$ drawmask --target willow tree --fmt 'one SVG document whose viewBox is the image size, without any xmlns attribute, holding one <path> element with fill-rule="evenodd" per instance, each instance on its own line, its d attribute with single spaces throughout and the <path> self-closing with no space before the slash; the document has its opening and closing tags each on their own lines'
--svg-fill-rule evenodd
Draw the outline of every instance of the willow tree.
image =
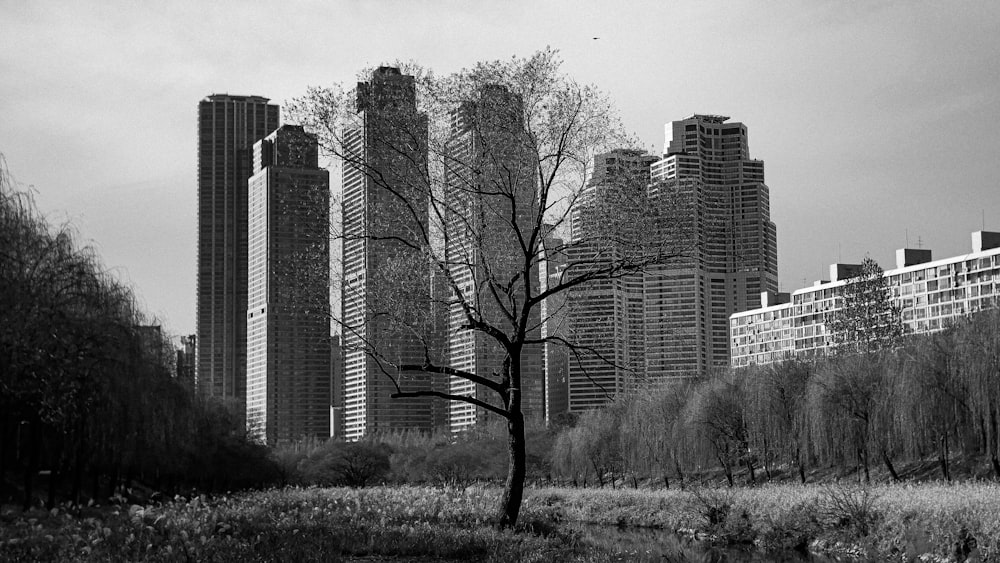
<svg viewBox="0 0 1000 563">
<path fill-rule="evenodd" d="M 957 326 L 956 369 L 960 375 L 962 386 L 966 389 L 969 412 L 981 437 L 982 448 L 989 457 L 996 476 L 1000 479 L 1000 384 L 1000 306 L 1000 302 L 994 300 L 992 309 L 979 312 Z"/>
<path fill-rule="evenodd" d="M 364 72 L 357 88 L 313 88 L 289 106 L 291 117 L 316 134 L 324 150 L 342 170 L 341 224 L 334 229 L 343 253 L 340 286 L 343 310 L 339 318 L 347 363 L 375 365 L 397 402 L 428 397 L 447 400 L 454 421 L 456 413 L 475 421 L 490 417 L 502 420 L 507 428 L 509 461 L 506 484 L 498 504 L 498 525 L 511 527 L 518 518 L 525 476 L 525 412 L 541 410 L 538 349 L 545 344 L 574 347 L 566 336 L 541 336 L 542 303 L 596 280 L 626 276 L 689 252 L 691 220 L 681 197 L 672 198 L 670 190 L 625 189 L 609 197 L 581 197 L 587 186 L 587 168 L 595 154 L 636 145 L 623 131 L 610 101 L 597 88 L 579 83 L 562 72 L 556 51 L 546 50 L 524 58 L 485 62 L 442 78 L 411 63 Z M 584 259 L 568 262 L 559 277 L 542 286 L 538 280 L 544 240 L 560 238 L 565 242 L 547 251 L 565 254 L 575 245 L 617 246 L 622 232 L 641 233 L 629 240 L 631 251 L 614 254 L 587 252 Z M 582 208 L 599 226 L 580 236 L 567 236 L 571 210 Z"/>
<path fill-rule="evenodd" d="M 864 470 L 866 482 L 869 478 L 869 457 L 872 452 L 880 457 L 895 481 L 899 479 L 891 459 L 895 441 L 891 438 L 893 421 L 890 409 L 880 408 L 879 401 L 893 403 L 897 398 L 884 352 L 898 345 L 905 331 L 899 306 L 893 302 L 889 282 L 878 262 L 866 256 L 858 273 L 847 281 L 841 292 L 839 309 L 834 312 L 830 321 L 830 328 L 837 356 L 822 369 L 814 383 L 820 387 L 819 393 L 828 403 L 836 405 L 847 418 L 844 424 L 851 428 L 855 450 Z"/>
</svg>

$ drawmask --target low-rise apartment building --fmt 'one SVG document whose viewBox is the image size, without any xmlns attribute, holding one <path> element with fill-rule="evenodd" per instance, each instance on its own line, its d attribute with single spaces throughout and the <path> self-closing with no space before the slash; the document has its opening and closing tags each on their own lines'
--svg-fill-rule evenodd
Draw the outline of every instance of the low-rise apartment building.
<svg viewBox="0 0 1000 563">
<path fill-rule="evenodd" d="M 954 319 L 1000 304 L 1000 232 L 977 231 L 972 234 L 972 253 L 933 261 L 929 249 L 901 249 L 897 251 L 897 268 L 885 271 L 893 302 L 900 308 L 903 323 L 908 333 L 927 333 L 943 329 Z M 827 326 L 833 315 L 842 305 L 843 288 L 861 267 L 853 264 L 835 264 L 830 266 L 830 279 L 815 282 L 813 286 L 797 290 L 791 294 L 762 294 L 762 307 L 730 315 L 731 367 L 766 364 L 792 358 L 806 358 L 825 353 L 834 346 L 833 336 Z"/>
</svg>

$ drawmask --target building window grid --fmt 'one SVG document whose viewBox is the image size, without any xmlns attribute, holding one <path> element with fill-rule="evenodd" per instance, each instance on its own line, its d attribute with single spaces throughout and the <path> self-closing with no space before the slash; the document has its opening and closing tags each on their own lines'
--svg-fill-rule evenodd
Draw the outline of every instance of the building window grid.
<svg viewBox="0 0 1000 563">
<path fill-rule="evenodd" d="M 969 260 L 956 258 L 954 262 L 936 265 L 898 274 L 887 273 L 891 286 L 891 295 L 901 309 L 904 324 L 911 333 L 921 333 L 946 328 L 949 319 L 973 313 L 983 308 L 999 305 L 998 285 L 991 281 L 1000 278 L 1000 251 L 991 248 L 992 255 Z M 833 345 L 825 329 L 825 317 L 840 308 L 841 300 L 838 294 L 843 285 L 802 291 L 795 294 L 791 302 L 776 310 L 741 313 L 730 318 L 731 334 L 732 366 L 737 367 L 768 362 L 794 355 L 810 356 Z M 788 328 L 775 326 L 773 318 L 788 314 L 793 320 L 795 338 L 785 338 Z M 990 281 L 974 285 L 976 279 Z"/>
</svg>

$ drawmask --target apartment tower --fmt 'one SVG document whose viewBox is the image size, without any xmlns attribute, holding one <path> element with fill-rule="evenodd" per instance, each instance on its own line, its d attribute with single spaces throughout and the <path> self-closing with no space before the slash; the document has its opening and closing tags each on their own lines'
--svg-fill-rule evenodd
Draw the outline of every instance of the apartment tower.
<svg viewBox="0 0 1000 563">
<path fill-rule="evenodd" d="M 644 275 L 641 270 L 620 275 L 599 278 L 571 290 L 567 299 L 570 339 L 578 348 L 569 361 L 569 411 L 579 412 L 598 407 L 636 383 L 644 375 Z M 595 156 L 590 177 L 571 216 L 572 243 L 566 252 L 577 273 L 587 268 L 600 269 L 625 262 L 627 253 L 634 250 L 625 246 L 624 241 L 639 240 L 640 233 L 628 231 L 635 225 L 621 225 L 622 230 L 615 236 L 603 236 L 607 226 L 594 223 L 606 220 L 610 211 L 600 208 L 644 200 L 650 181 L 650 167 L 658 158 L 640 150 L 617 149 Z"/>
<path fill-rule="evenodd" d="M 356 122 L 344 129 L 346 155 L 342 173 L 342 195 L 343 261 L 342 304 L 344 376 L 342 393 L 343 433 L 351 441 L 377 432 L 405 429 L 431 429 L 433 398 L 390 398 L 394 392 L 430 389 L 431 378 L 423 372 L 399 370 L 400 365 L 424 363 L 428 330 L 432 324 L 429 308 L 431 285 L 426 249 L 430 185 L 427 176 L 427 118 L 416 109 L 416 89 L 414 77 L 402 74 L 398 68 L 380 67 L 373 72 L 370 81 L 358 83 L 356 91 Z"/>
<path fill-rule="evenodd" d="M 678 263 L 650 269 L 644 277 L 645 368 L 647 377 L 682 376 L 698 375 L 729 364 L 729 317 L 734 313 L 760 307 L 761 292 L 777 292 L 776 228 L 770 217 L 768 188 L 764 182 L 764 162 L 750 158 L 746 125 L 723 116 L 694 115 L 666 125 L 664 157 L 651 166 L 651 195 L 666 188 L 690 195 L 696 247 L 692 255 Z"/>
<path fill-rule="evenodd" d="M 562 291 L 552 295 L 543 300 L 540 306 L 541 323 L 540 334 L 543 339 L 554 339 L 543 343 L 544 418 L 547 424 L 558 421 L 560 416 L 565 414 L 569 407 L 569 377 L 570 351 L 558 339 L 569 339 L 568 307 L 566 303 L 566 292 Z M 539 274 L 539 291 L 543 292 L 562 283 L 567 263 L 566 246 L 563 240 L 554 234 L 555 227 L 547 224 L 544 228 L 547 234 L 544 238 L 543 257 L 540 263 Z"/>
<path fill-rule="evenodd" d="M 252 173 L 252 145 L 277 128 L 279 121 L 279 107 L 262 97 L 213 94 L 202 100 L 198 109 L 198 232 L 197 315 L 197 388 L 202 395 L 223 400 L 241 418 L 244 414 L 246 395 L 246 335 L 248 240 L 248 180 Z"/>
<path fill-rule="evenodd" d="M 319 167 L 317 139 L 298 126 L 284 125 L 254 145 L 254 174 L 249 180 L 249 273 L 247 321 L 247 429 L 269 444 L 294 441 L 304 437 L 326 438 L 330 436 L 331 354 L 330 342 L 329 263 L 329 172 Z"/>
</svg>

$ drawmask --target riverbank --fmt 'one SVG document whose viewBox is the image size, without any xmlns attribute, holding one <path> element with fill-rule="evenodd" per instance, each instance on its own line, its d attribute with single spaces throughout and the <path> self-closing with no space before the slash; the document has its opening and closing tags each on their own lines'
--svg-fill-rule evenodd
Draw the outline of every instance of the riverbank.
<svg viewBox="0 0 1000 563">
<path fill-rule="evenodd" d="M 794 551 L 853 556 L 863 560 L 875 560 L 924 558 L 939 561 L 1000 561 L 1000 486 L 991 482 L 970 482 L 951 484 L 872 485 L 868 487 L 836 485 L 771 485 L 749 488 L 705 488 L 690 490 L 541 489 L 533 492 L 527 504 L 530 515 L 554 510 L 556 519 L 628 528 L 649 527 L 674 531 L 717 545 L 751 545 L 762 551 Z"/>
<path fill-rule="evenodd" d="M 594 535 L 580 532 L 584 525 L 611 529 L 656 529 L 676 538 L 677 561 L 698 558 L 706 546 L 739 547 L 758 553 L 829 553 L 861 560 L 910 560 L 917 557 L 933 561 L 1000 561 L 1000 486 L 980 482 L 959 484 L 881 485 L 866 487 L 780 485 L 751 488 L 675 490 L 630 490 L 541 488 L 527 491 L 518 531 L 497 531 L 489 524 L 497 488 L 376 487 L 367 489 L 282 489 L 213 498 L 180 498 L 147 506 L 65 507 L 49 512 L 37 510 L 24 513 L 7 506 L 0 515 L 0 559 L 24 561 L 170 561 L 373 560 L 584 561 L 661 561 L 665 553 L 592 540 Z"/>
</svg>

